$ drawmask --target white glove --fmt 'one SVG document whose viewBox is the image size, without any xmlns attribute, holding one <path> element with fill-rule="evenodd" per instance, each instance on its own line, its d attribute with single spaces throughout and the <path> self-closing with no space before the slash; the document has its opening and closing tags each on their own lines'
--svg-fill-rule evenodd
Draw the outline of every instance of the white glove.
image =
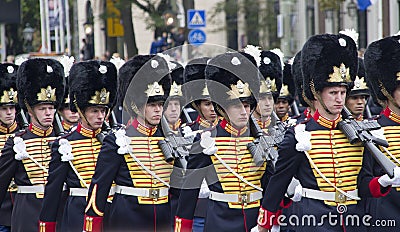
<svg viewBox="0 0 400 232">
<path fill-rule="evenodd" d="M 400 167 L 395 167 L 393 172 L 395 177 L 391 178 L 386 174 L 382 176 L 378 179 L 379 184 L 383 187 L 388 187 L 390 185 L 400 185 Z"/>
<path fill-rule="evenodd" d="M 207 155 L 212 155 L 216 153 L 218 149 L 215 145 L 215 139 L 211 137 L 211 132 L 207 131 L 201 134 L 201 138 L 200 143 L 201 147 L 203 147 L 203 153 Z"/>
<path fill-rule="evenodd" d="M 273 232 L 280 232 L 280 226 L 278 225 L 273 225 L 270 231 Z"/>
<path fill-rule="evenodd" d="M 258 225 L 257 225 L 251 229 L 250 232 L 259 232 Z"/>
<path fill-rule="evenodd" d="M 295 191 L 293 197 L 290 199 L 295 202 L 299 202 L 302 198 L 302 186 L 303 185 L 299 184 L 295 187 Z"/>
</svg>

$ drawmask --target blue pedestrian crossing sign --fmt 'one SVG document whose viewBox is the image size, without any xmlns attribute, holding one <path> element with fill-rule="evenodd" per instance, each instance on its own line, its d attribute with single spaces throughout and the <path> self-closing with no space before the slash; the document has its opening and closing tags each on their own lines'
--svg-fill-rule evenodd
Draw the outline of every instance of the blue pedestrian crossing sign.
<svg viewBox="0 0 400 232">
<path fill-rule="evenodd" d="M 188 40 L 190 44 L 195 45 L 200 45 L 205 43 L 206 41 L 206 33 L 203 31 L 199 29 L 193 29 L 195 30 L 191 30 L 188 35 Z"/>
<path fill-rule="evenodd" d="M 188 10 L 188 15 L 187 20 L 188 18 L 188 22 L 187 24 L 189 29 L 204 27 L 206 26 L 206 23 L 205 10 L 196 10 L 190 9 L 192 10 Z"/>
</svg>

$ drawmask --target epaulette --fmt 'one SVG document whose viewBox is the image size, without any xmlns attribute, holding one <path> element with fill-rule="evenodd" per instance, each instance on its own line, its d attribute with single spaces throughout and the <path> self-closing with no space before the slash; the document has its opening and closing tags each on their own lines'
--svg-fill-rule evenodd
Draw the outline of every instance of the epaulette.
<svg viewBox="0 0 400 232">
<path fill-rule="evenodd" d="M 24 129 L 26 130 L 22 130 L 17 132 L 12 136 L 15 137 L 20 137 L 25 134 L 27 133 L 27 129 Z"/>
<path fill-rule="evenodd" d="M 298 124 L 304 124 L 308 123 L 311 119 L 312 118 L 304 118 L 304 120 L 299 122 Z"/>
<path fill-rule="evenodd" d="M 299 115 L 296 115 L 289 117 L 293 119 L 298 119 L 301 115 L 300 113 Z"/>
<path fill-rule="evenodd" d="M 373 117 L 366 119 L 369 120 L 377 120 L 381 118 L 381 115 L 376 115 L 372 116 Z"/>
</svg>

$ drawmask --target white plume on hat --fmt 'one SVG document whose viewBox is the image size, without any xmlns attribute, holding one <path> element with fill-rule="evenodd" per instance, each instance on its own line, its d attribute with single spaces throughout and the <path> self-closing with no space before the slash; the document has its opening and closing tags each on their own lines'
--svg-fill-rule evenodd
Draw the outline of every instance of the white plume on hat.
<svg viewBox="0 0 400 232">
<path fill-rule="evenodd" d="M 358 49 L 358 39 L 359 35 L 355 29 L 344 29 L 346 30 L 339 31 L 339 35 L 340 34 L 346 35 L 352 38 L 356 44 L 356 45 Z"/>
<path fill-rule="evenodd" d="M 258 68 L 261 64 L 261 52 L 262 52 L 259 46 L 249 45 L 248 45 L 242 50 L 246 53 L 250 55 L 255 59 Z"/>
<path fill-rule="evenodd" d="M 65 77 L 69 76 L 69 72 L 71 68 L 74 63 L 75 59 L 73 56 L 69 57 L 66 55 L 62 56 L 59 60 L 59 62 L 63 65 L 64 69 L 64 73 Z"/>
<path fill-rule="evenodd" d="M 282 69 L 283 71 L 284 65 L 284 60 L 283 62 L 284 54 L 281 50 L 280 48 L 275 48 L 271 50 L 269 50 L 279 56 L 280 58 Z"/>
<path fill-rule="evenodd" d="M 116 57 L 112 56 L 110 60 L 110 62 L 114 64 L 118 72 L 119 70 L 123 65 L 124 63 L 125 65 L 125 61 L 119 57 Z"/>
</svg>

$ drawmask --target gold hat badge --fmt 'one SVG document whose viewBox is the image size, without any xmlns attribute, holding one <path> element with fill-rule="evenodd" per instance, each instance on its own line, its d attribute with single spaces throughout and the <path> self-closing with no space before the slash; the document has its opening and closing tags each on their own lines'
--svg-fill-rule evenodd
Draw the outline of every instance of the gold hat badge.
<svg viewBox="0 0 400 232">
<path fill-rule="evenodd" d="M 249 97 L 251 96 L 251 92 L 249 88 L 249 84 L 248 83 L 244 83 L 240 80 L 239 80 L 236 85 L 231 84 L 231 90 L 226 93 L 229 95 L 229 100 L 236 99 L 243 97 Z"/>
<path fill-rule="evenodd" d="M 164 91 L 162 87 L 163 86 L 160 86 L 158 82 L 154 82 L 151 84 L 149 84 L 147 90 L 145 92 L 147 95 L 147 97 L 158 96 L 162 96 L 164 95 Z"/>
<path fill-rule="evenodd" d="M 37 100 L 40 101 L 56 101 L 56 97 L 55 92 L 56 92 L 56 88 L 52 88 L 51 86 L 47 86 L 47 88 L 41 88 L 41 92 L 37 94 Z"/>
<path fill-rule="evenodd" d="M 360 78 L 357 75 L 356 78 L 354 81 L 354 88 L 353 86 L 352 90 L 363 90 L 368 89 L 368 87 L 364 79 L 364 77 Z"/>
<path fill-rule="evenodd" d="M 261 79 L 260 89 L 260 93 L 267 93 L 276 92 L 277 90 L 275 80 L 276 79 L 272 80 L 271 81 L 270 77 L 268 77 L 264 80 L 266 81 L 262 80 Z"/>
<path fill-rule="evenodd" d="M 399 71 L 396 75 L 397 78 L 396 81 L 400 81 L 400 73 Z"/>
<path fill-rule="evenodd" d="M 0 103 L 17 103 L 17 91 L 13 91 L 15 90 L 12 88 L 9 89 L 11 90 L 4 90 L 0 100 L 1 101 Z"/>
<path fill-rule="evenodd" d="M 288 85 L 284 85 L 283 83 L 279 96 L 281 97 L 285 97 L 290 95 L 289 91 L 288 90 Z"/>
<path fill-rule="evenodd" d="M 171 89 L 169 95 L 170 96 L 180 96 L 184 95 L 182 93 L 181 87 L 183 86 L 179 85 L 174 81 L 172 85 L 171 84 Z"/>
<path fill-rule="evenodd" d="M 103 88 L 99 91 L 95 91 L 95 95 L 92 96 L 90 101 L 89 102 L 89 103 L 97 105 L 104 105 L 109 103 L 109 98 L 110 92 L 108 91 L 104 88 Z"/>
<path fill-rule="evenodd" d="M 202 96 L 209 96 L 210 95 L 208 90 L 207 86 L 205 86 L 202 92 Z"/>
<path fill-rule="evenodd" d="M 339 82 L 350 82 L 351 80 L 349 72 L 349 68 L 347 67 L 342 63 L 341 63 L 340 67 L 333 66 L 333 71 L 334 72 L 329 75 L 329 79 L 327 81 L 332 83 Z"/>
</svg>

